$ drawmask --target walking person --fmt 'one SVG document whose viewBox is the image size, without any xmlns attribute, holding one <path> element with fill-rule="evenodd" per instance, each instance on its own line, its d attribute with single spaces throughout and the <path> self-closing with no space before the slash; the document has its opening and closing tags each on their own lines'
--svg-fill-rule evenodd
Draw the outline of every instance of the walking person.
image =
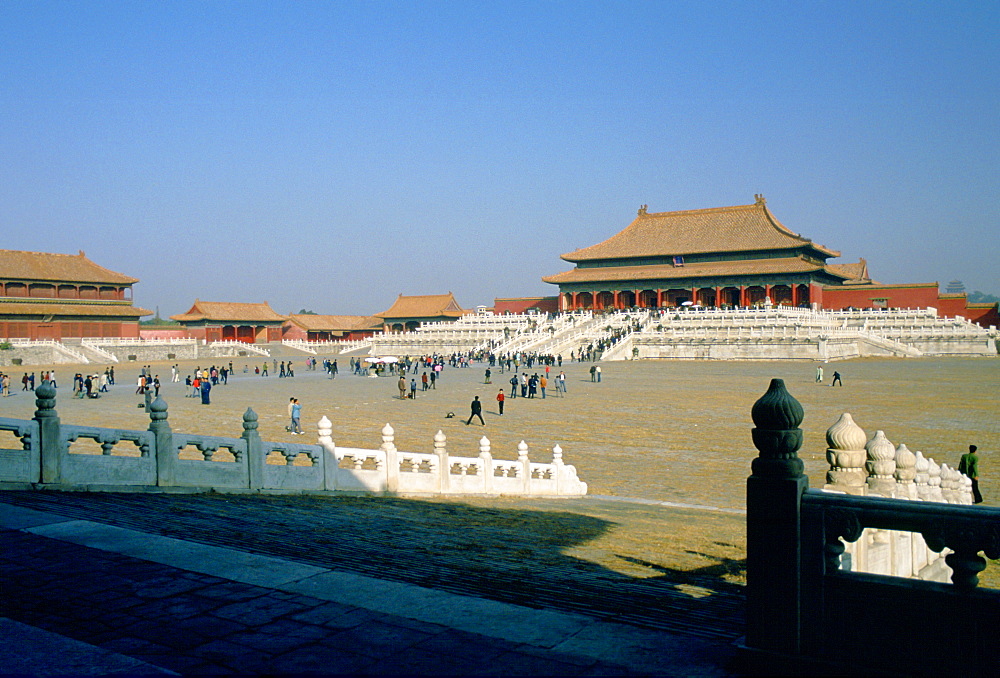
<svg viewBox="0 0 1000 678">
<path fill-rule="evenodd" d="M 415 399 L 416 397 L 417 387 L 416 378 L 410 380 L 410 399 Z"/>
<path fill-rule="evenodd" d="M 835 386 L 839 384 L 843 386 L 840 373 L 838 371 L 834 371 L 833 375 L 832 380 L 831 386 Z"/>
<path fill-rule="evenodd" d="M 970 445 L 968 453 L 962 455 L 958 467 L 958 471 L 970 478 L 972 484 L 971 487 L 973 495 L 973 503 L 978 504 L 983 502 L 983 498 L 980 491 L 978 481 L 978 464 L 977 445 Z"/>
<path fill-rule="evenodd" d="M 482 416 L 482 403 L 476 395 L 470 405 L 471 411 L 470 416 L 465 425 L 470 425 L 473 418 L 478 417 L 482 425 L 485 426 L 485 422 Z"/>
<path fill-rule="evenodd" d="M 822 383 L 824 380 L 824 371 L 822 365 L 816 367 L 815 382 L 818 383 Z"/>
<path fill-rule="evenodd" d="M 503 389 L 500 389 L 496 397 L 498 403 L 499 413 L 501 416 L 504 414 L 504 410 L 505 396 Z"/>
</svg>

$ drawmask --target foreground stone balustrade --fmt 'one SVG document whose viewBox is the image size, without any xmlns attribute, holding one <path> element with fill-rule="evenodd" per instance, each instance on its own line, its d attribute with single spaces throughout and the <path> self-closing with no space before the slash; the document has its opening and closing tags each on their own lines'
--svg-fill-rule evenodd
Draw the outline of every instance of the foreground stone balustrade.
<svg viewBox="0 0 1000 678">
<path fill-rule="evenodd" d="M 875 482 L 856 483 L 865 434 L 859 436 L 852 418 L 841 417 L 828 432 L 829 482 L 823 490 L 810 490 L 798 450 L 802 442 L 802 407 L 776 378 L 751 410 L 753 444 L 758 450 L 747 485 L 747 618 L 745 649 L 760 654 L 761 666 L 829 675 L 1000 675 L 1000 657 L 996 652 L 995 620 L 1000 618 L 1000 591 L 978 588 L 978 575 L 986 566 L 985 558 L 1000 559 L 1000 509 L 964 505 L 967 484 L 958 473 L 902 446 L 893 448 L 882 433 L 869 440 L 866 464 Z M 828 666 L 776 663 L 780 656 L 833 662 Z M 961 504 L 943 503 L 941 486 Z M 862 496 L 874 487 L 892 496 Z M 947 578 L 927 577 L 933 571 L 946 572 Z M 931 500 L 898 500 L 915 494 Z"/>
<path fill-rule="evenodd" d="M 36 391 L 36 416 L 30 421 L 0 418 L 0 431 L 11 431 L 21 442 L 21 449 L 0 449 L 0 482 L 11 488 L 50 487 L 61 489 L 114 489 L 124 491 L 153 487 L 227 491 L 352 492 L 403 494 L 466 494 L 534 496 L 583 496 L 588 490 L 573 466 L 563 463 L 561 447 L 555 445 L 551 463 L 530 462 L 526 442 L 519 443 L 516 461 L 494 460 L 488 438 L 481 438 L 477 457 L 454 456 L 448 452 L 446 437 L 440 430 L 433 438 L 433 453 L 402 452 L 395 447 L 395 432 L 388 423 L 382 430 L 379 449 L 342 448 L 335 445 L 331 421 L 325 415 L 318 423 L 317 445 L 263 441 L 258 434 L 257 413 L 249 408 L 243 416 L 243 434 L 238 438 L 174 433 L 168 423 L 166 402 L 158 398 L 149 405 L 150 421 L 148 431 L 132 431 L 60 424 L 55 408 L 55 390 L 46 381 Z M 101 454 L 78 453 L 72 449 L 76 440 L 94 440 Z M 133 453 L 114 453 L 121 442 Z"/>
</svg>

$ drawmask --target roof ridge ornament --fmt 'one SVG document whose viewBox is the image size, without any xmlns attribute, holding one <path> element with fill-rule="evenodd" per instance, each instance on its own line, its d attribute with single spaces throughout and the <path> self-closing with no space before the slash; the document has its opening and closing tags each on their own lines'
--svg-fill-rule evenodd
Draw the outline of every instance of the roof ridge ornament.
<svg viewBox="0 0 1000 678">
<path fill-rule="evenodd" d="M 755 206 L 762 206 L 766 205 L 766 200 L 763 194 L 754 194 L 755 202 Z"/>
<path fill-rule="evenodd" d="M 638 214 L 639 216 L 643 216 L 647 214 L 648 205 L 646 204 L 641 204 L 638 210 Z"/>
</svg>

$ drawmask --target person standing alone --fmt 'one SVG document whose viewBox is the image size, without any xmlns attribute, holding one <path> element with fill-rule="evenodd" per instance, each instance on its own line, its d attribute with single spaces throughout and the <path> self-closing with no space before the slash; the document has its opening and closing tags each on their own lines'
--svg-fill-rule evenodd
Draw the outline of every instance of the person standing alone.
<svg viewBox="0 0 1000 678">
<path fill-rule="evenodd" d="M 473 418 L 477 416 L 484 427 L 485 423 L 482 416 L 482 404 L 478 396 L 475 396 L 470 406 L 471 410 L 470 416 L 465 425 L 470 425 Z"/>
<path fill-rule="evenodd" d="M 976 445 L 970 445 L 968 453 L 962 455 L 958 467 L 958 471 L 970 478 L 972 483 L 973 503 L 977 504 L 984 502 L 979 488 L 978 481 L 978 458 Z"/>
<path fill-rule="evenodd" d="M 503 389 L 500 389 L 498 393 L 496 398 L 498 403 L 499 413 L 502 416 L 504 413 L 504 409 L 505 395 Z"/>
</svg>

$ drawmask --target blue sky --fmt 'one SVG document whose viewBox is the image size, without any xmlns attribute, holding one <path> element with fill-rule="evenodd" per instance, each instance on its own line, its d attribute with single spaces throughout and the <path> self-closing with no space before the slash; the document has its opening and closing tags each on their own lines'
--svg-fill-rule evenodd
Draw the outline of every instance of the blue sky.
<svg viewBox="0 0 1000 678">
<path fill-rule="evenodd" d="M 984 2 L 535 2 L 4 2 L 0 10 L 0 248 L 73 253 L 82 248 L 98 264 L 137 277 L 136 304 L 170 315 L 186 311 L 195 298 L 217 301 L 269 301 L 276 311 L 366 314 L 388 309 L 397 295 L 454 292 L 464 307 L 491 303 L 494 297 L 555 294 L 540 278 L 570 268 L 558 255 L 604 240 L 629 224 L 640 204 L 662 211 L 749 204 L 759 192 L 786 227 L 842 252 L 842 264 L 865 256 L 874 278 L 889 283 L 963 280 L 968 289 L 1000 294 L 1000 4 Z"/>
</svg>

